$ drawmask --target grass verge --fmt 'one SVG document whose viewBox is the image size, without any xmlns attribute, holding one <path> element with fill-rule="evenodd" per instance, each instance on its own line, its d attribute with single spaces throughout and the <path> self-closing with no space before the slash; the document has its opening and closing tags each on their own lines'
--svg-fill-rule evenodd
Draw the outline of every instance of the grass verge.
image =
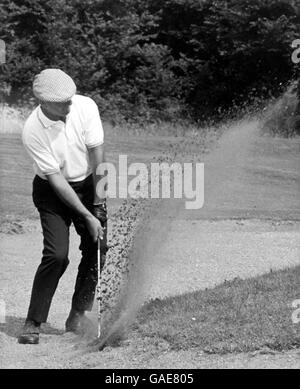
<svg viewBox="0 0 300 389">
<path fill-rule="evenodd" d="M 300 324 L 294 324 L 292 320 L 292 313 L 296 310 L 292 306 L 293 301 L 300 298 L 300 266 L 293 268 L 269 273 L 265 275 L 246 280 L 236 279 L 218 286 L 213 289 L 194 292 L 162 300 L 157 299 L 150 302 L 141 309 L 134 327 L 143 337 L 150 337 L 167 341 L 173 350 L 185 350 L 196 347 L 208 353 L 251 352 L 265 347 L 279 351 L 287 350 L 300 346 Z"/>
</svg>

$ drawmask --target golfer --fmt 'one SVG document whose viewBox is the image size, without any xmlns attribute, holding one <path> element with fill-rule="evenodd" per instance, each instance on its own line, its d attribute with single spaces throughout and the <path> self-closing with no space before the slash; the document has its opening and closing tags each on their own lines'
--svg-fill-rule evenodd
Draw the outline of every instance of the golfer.
<svg viewBox="0 0 300 389">
<path fill-rule="evenodd" d="M 52 299 L 60 278 L 68 267 L 69 229 L 72 222 L 81 239 L 80 248 L 82 256 L 79 266 L 70 312 L 65 324 L 66 331 L 80 332 L 87 320 L 84 312 L 92 309 L 97 281 L 97 241 L 101 236 L 101 270 L 105 263 L 107 215 L 105 193 L 96 193 L 97 182 L 103 177 L 96 175 L 97 166 L 104 161 L 104 135 L 97 105 L 91 98 L 76 94 L 76 87 L 72 78 L 59 69 L 46 69 L 36 76 L 33 83 L 33 92 L 39 103 L 25 123 L 22 136 L 24 146 L 33 161 L 35 176 L 33 182 L 33 202 L 39 213 L 43 235 L 43 248 L 42 259 L 34 278 L 29 308 L 23 330 L 18 339 L 19 344 L 37 344 L 39 340 L 39 331 L 41 323 L 46 322 Z"/>
</svg>

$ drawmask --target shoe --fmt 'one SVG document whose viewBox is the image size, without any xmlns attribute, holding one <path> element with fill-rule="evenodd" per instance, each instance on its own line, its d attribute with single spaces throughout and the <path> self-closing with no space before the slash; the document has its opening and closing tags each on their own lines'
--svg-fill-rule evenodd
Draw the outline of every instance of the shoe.
<svg viewBox="0 0 300 389">
<path fill-rule="evenodd" d="M 40 323 L 36 323 L 35 321 L 31 320 L 26 320 L 25 324 L 23 328 L 23 332 L 19 335 L 18 339 L 18 343 L 21 344 L 38 344 L 39 342 Z"/>
<path fill-rule="evenodd" d="M 80 332 L 80 327 L 81 321 L 84 316 L 84 311 L 78 311 L 74 309 L 71 309 L 70 313 L 65 323 L 65 326 L 66 332 L 72 332 L 76 333 Z"/>
<path fill-rule="evenodd" d="M 66 332 L 73 332 L 77 334 L 83 334 L 91 331 L 93 327 L 93 325 L 90 319 L 85 316 L 85 311 L 79 311 L 72 309 L 71 309 L 70 313 L 66 321 L 65 326 Z"/>
</svg>

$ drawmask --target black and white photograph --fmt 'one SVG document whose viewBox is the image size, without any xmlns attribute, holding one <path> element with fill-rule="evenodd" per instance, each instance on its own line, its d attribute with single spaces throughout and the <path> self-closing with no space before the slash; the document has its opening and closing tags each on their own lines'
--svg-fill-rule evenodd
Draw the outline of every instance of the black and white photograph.
<svg viewBox="0 0 300 389">
<path fill-rule="evenodd" d="M 125 384 L 132 387 L 144 384 L 199 384 L 202 370 L 294 370 L 300 368 L 300 0 L 0 0 L 0 370 L 98 370 L 103 384 Z"/>
</svg>

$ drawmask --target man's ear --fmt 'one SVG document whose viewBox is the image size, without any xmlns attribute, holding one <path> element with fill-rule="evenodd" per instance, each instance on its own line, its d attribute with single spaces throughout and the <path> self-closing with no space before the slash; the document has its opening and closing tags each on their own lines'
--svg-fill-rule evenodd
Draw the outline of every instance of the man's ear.
<svg viewBox="0 0 300 389">
<path fill-rule="evenodd" d="M 42 109 L 43 107 L 45 111 L 50 111 L 51 113 L 51 102 L 42 101 L 40 102 Z"/>
</svg>

